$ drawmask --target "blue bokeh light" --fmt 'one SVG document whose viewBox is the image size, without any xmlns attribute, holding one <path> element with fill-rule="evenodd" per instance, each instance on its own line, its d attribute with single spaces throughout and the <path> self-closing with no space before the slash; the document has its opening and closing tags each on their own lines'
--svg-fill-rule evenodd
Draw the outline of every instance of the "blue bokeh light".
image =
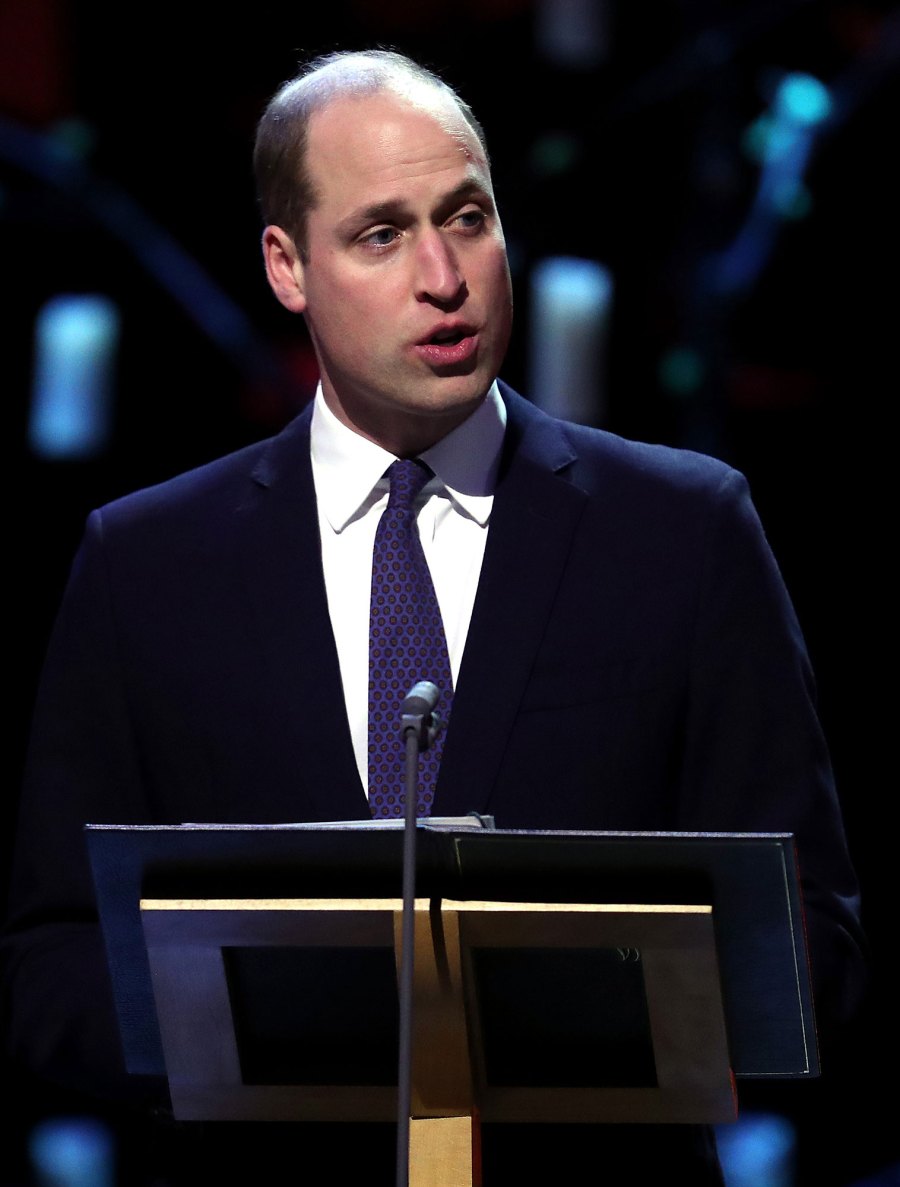
<svg viewBox="0 0 900 1187">
<path fill-rule="evenodd" d="M 43 1187 L 113 1187 L 115 1178 L 115 1143 L 110 1130 L 101 1121 L 91 1118 L 64 1117 L 49 1119 L 35 1126 L 29 1136 L 28 1151 L 36 1183 Z"/>
<path fill-rule="evenodd" d="M 102 453 L 111 436 L 113 376 L 120 326 L 120 312 L 110 299 L 100 294 L 57 295 L 43 306 L 36 319 L 34 382 L 28 434 L 30 447 L 37 456 L 53 460 L 90 458 Z"/>
<path fill-rule="evenodd" d="M 730 1125 L 717 1127 L 716 1137 L 720 1160 L 727 1187 L 793 1187 L 796 1138 L 794 1127 L 787 1118 L 775 1114 L 759 1113 L 747 1113 Z"/>
</svg>

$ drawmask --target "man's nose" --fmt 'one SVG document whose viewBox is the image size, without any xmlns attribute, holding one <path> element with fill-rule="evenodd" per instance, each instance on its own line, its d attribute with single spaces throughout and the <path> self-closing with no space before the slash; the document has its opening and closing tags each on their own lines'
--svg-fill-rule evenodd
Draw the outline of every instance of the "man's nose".
<svg viewBox="0 0 900 1187">
<path fill-rule="evenodd" d="M 416 261 L 417 270 L 416 281 L 416 294 L 418 299 L 424 301 L 434 301 L 446 304 L 458 299 L 465 286 L 463 274 L 453 246 L 439 230 L 434 229 L 425 234 L 417 246 Z"/>
</svg>

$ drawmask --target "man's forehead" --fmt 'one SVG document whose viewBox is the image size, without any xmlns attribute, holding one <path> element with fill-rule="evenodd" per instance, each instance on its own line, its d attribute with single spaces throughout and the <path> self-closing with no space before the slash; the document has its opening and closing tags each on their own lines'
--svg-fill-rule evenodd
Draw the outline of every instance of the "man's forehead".
<svg viewBox="0 0 900 1187">
<path fill-rule="evenodd" d="M 337 94 L 311 116 L 309 127 L 308 146 L 308 164 L 314 169 L 314 158 L 319 153 L 339 153 L 347 135 L 367 134 L 363 130 L 390 120 L 392 116 L 420 116 L 437 124 L 444 133 L 456 140 L 464 154 L 487 167 L 485 155 L 477 135 L 451 94 L 445 94 L 436 87 L 423 83 L 408 86 L 393 86 L 362 94 L 350 92 Z"/>
</svg>

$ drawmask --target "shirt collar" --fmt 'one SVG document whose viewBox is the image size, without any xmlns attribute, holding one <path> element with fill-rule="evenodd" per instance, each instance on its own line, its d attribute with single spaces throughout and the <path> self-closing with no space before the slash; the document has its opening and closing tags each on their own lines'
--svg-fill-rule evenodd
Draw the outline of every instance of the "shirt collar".
<svg viewBox="0 0 900 1187">
<path fill-rule="evenodd" d="M 396 458 L 393 454 L 344 425 L 326 405 L 320 384 L 315 397 L 311 427 L 311 455 L 319 506 L 334 531 L 339 532 L 352 520 L 364 514 L 384 493 L 383 474 Z M 433 471 L 458 511 L 482 525 L 489 520 L 506 423 L 506 410 L 495 382 L 485 399 L 465 421 L 421 456 Z"/>
</svg>

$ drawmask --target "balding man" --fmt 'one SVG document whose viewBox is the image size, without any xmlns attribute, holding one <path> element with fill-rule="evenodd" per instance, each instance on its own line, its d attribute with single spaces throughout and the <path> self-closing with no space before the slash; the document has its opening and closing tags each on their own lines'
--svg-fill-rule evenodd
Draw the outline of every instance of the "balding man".
<svg viewBox="0 0 900 1187">
<path fill-rule="evenodd" d="M 859 969 L 856 891 L 797 622 L 740 475 L 706 456 L 639 444 L 547 417 L 498 380 L 512 325 L 511 284 L 483 133 L 469 108 L 439 78 L 399 55 L 377 50 L 318 59 L 274 97 L 260 123 L 256 154 L 267 277 L 278 300 L 307 323 L 322 377 L 314 402 L 277 437 L 93 513 L 61 612 L 38 705 L 7 947 L 11 1036 L 16 1055 L 48 1077 L 112 1082 L 118 1060 L 81 832 L 84 822 L 266 822 L 352 819 L 399 811 L 403 753 L 374 740 L 369 619 L 382 522 L 392 489 L 411 484 L 417 537 L 439 613 L 435 647 L 445 665 L 449 726 L 423 809 L 440 816 L 490 812 L 502 828 L 793 832 L 797 839 L 819 1003 L 824 1016 L 852 1000 Z M 655 1182 L 674 1175 L 694 1184 L 720 1181 L 711 1135 L 691 1127 L 487 1127 L 484 1141 L 485 1187 L 549 1179 Z M 332 1181 L 391 1182 L 393 1146 L 372 1129 L 364 1143 L 342 1140 L 326 1149 Z M 282 1138 L 272 1128 L 249 1156 L 219 1134 L 237 1180 Z M 431 675 L 416 657 L 406 668 L 395 658 L 400 686 Z M 325 1148 L 305 1130 L 302 1159 L 315 1160 Z"/>
</svg>

